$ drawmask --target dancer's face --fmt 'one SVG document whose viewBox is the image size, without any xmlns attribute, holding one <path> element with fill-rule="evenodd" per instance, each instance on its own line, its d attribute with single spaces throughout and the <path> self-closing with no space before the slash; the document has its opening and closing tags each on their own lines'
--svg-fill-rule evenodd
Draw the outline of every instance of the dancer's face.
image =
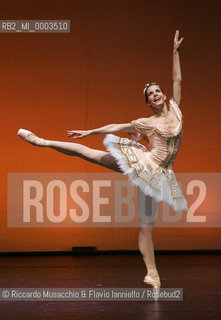
<svg viewBox="0 0 221 320">
<path fill-rule="evenodd" d="M 162 106 L 162 105 L 166 99 L 166 97 L 162 91 L 159 86 L 155 85 L 151 85 L 147 90 L 148 102 L 150 105 L 150 106 L 157 107 Z"/>
</svg>

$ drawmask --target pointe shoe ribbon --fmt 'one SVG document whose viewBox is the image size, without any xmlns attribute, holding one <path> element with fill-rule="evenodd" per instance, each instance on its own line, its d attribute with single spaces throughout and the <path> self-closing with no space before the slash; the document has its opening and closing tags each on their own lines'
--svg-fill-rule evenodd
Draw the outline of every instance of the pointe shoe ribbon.
<svg viewBox="0 0 221 320">
<path fill-rule="evenodd" d="M 23 129 L 19 129 L 17 133 L 17 135 L 21 137 L 24 140 L 32 144 L 32 145 L 39 146 L 45 146 L 45 140 L 36 136 L 35 134 L 30 131 Z"/>
</svg>

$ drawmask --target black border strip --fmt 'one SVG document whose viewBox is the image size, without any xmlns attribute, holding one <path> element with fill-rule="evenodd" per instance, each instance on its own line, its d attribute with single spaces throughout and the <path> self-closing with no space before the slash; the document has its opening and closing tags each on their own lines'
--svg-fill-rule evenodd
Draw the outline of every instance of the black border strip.
<svg viewBox="0 0 221 320">
<path fill-rule="evenodd" d="M 16 252 L 0 252 L 0 256 L 32 256 L 59 255 L 74 255 L 72 256 L 81 255 L 116 255 L 120 254 L 122 255 L 141 254 L 139 250 L 97 250 L 96 247 L 82 247 L 82 251 L 78 246 L 76 251 L 76 248 L 72 248 L 72 251 L 38 251 Z M 221 254 L 221 249 L 197 249 L 195 250 L 154 250 L 155 254 Z"/>
</svg>

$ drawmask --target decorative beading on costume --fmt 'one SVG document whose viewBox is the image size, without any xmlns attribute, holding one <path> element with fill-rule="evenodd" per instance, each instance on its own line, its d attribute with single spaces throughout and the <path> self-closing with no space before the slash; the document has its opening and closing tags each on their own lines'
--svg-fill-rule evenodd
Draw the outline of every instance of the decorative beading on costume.
<svg viewBox="0 0 221 320">
<path fill-rule="evenodd" d="M 188 210 L 187 201 L 183 195 L 181 187 L 177 181 L 174 173 L 172 169 L 174 159 L 179 149 L 182 139 L 182 114 L 178 106 L 175 101 L 170 100 L 170 104 L 174 109 L 179 120 L 177 127 L 169 134 L 165 134 L 162 127 L 160 130 L 159 128 L 142 125 L 136 121 L 132 121 L 135 129 L 143 135 L 148 137 L 150 144 L 150 151 L 143 145 L 131 139 L 125 138 L 121 138 L 112 134 L 105 135 L 104 144 L 116 160 L 123 173 L 128 176 L 132 184 L 138 186 L 143 193 L 155 198 L 156 201 L 165 201 L 176 211 Z"/>
<path fill-rule="evenodd" d="M 177 144 L 180 143 L 181 143 L 180 138 L 182 139 L 181 134 L 180 134 L 176 136 L 171 138 L 172 139 L 167 139 L 166 144 L 167 142 L 167 150 L 168 154 L 166 158 L 159 165 L 165 168 L 166 168 L 170 165 L 174 163 L 173 162 L 178 151 Z"/>
<path fill-rule="evenodd" d="M 155 133 L 159 134 L 162 138 L 167 140 L 171 138 L 173 135 L 173 137 L 177 137 L 181 135 L 182 133 L 183 117 L 178 105 L 175 101 L 171 98 L 169 102 L 170 104 L 173 108 L 174 109 L 179 121 L 179 123 L 175 131 L 175 133 L 168 133 L 168 134 L 164 132 L 155 126 L 153 125 L 145 125 L 141 123 L 136 120 L 134 120 L 130 122 L 136 131 L 137 131 L 142 134 L 147 134 L 145 135 L 149 136 Z"/>
<path fill-rule="evenodd" d="M 179 198 L 182 194 L 180 191 L 180 189 L 173 172 L 171 169 L 169 170 L 160 166 L 154 169 L 151 165 L 147 164 L 146 167 L 142 165 L 139 161 L 139 158 L 138 158 L 133 150 L 129 148 L 124 146 L 124 138 L 120 138 L 119 143 L 121 151 L 125 154 L 128 160 L 130 166 L 135 169 L 137 174 L 140 178 L 144 179 L 147 184 L 157 192 L 161 192 L 161 176 L 163 172 L 166 176 L 167 176 L 171 192 L 173 198 Z"/>
</svg>

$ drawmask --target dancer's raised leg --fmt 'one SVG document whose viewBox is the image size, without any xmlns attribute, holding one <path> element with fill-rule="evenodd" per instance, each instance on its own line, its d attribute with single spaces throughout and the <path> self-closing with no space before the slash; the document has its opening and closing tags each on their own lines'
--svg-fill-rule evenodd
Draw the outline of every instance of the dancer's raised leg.
<svg viewBox="0 0 221 320">
<path fill-rule="evenodd" d="M 90 162 L 101 165 L 115 171 L 120 172 L 121 171 L 116 162 L 115 158 L 111 156 L 108 152 L 100 150 L 89 148 L 81 144 L 69 142 L 56 141 L 43 139 L 38 137 L 30 131 L 24 129 L 20 129 L 17 134 L 23 139 L 28 142 L 36 146 L 44 147 L 48 147 L 58 151 L 64 154 L 72 156 L 77 156 Z"/>
<path fill-rule="evenodd" d="M 152 234 L 154 226 L 154 222 L 155 220 L 158 207 L 158 204 L 152 197 L 144 195 L 140 189 L 138 188 L 139 212 L 140 219 L 139 242 L 139 249 L 142 254 L 145 265 L 147 270 L 147 274 L 144 279 L 144 282 L 151 285 L 156 288 L 159 288 L 161 285 L 159 274 L 157 270 L 154 253 L 154 247 L 152 238 Z M 152 219 L 149 218 L 152 217 Z"/>
</svg>

